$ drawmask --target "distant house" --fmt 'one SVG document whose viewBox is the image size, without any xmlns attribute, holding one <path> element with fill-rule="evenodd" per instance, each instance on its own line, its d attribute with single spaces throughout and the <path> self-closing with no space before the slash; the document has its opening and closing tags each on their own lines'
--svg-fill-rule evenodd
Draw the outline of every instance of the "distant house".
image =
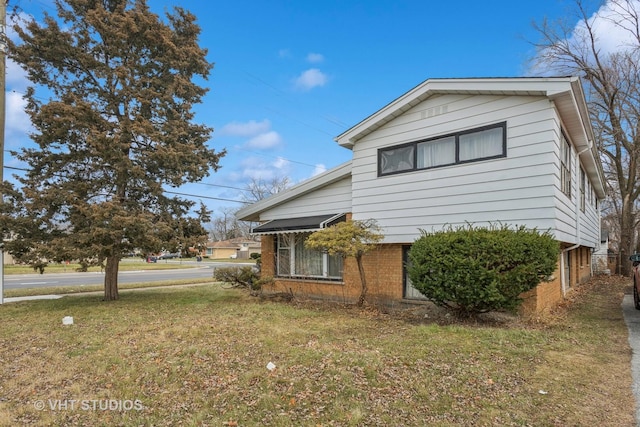
<svg viewBox="0 0 640 427">
<path fill-rule="evenodd" d="M 249 259 L 252 253 L 260 253 L 260 242 L 248 239 L 238 238 L 220 241 L 209 241 L 206 246 L 205 255 L 213 259 L 235 258 L 236 259 Z"/>
<path fill-rule="evenodd" d="M 262 237 L 262 274 L 276 279 L 272 290 L 285 290 L 310 296 L 354 300 L 359 292 L 358 272 L 352 259 L 341 260 L 306 248 L 303 243 L 311 232 L 350 218 L 358 220 L 375 219 L 383 229 L 384 243 L 364 257 L 370 298 L 385 302 L 419 300 L 423 298 L 409 282 L 404 265 L 407 251 L 423 230 L 438 230 L 450 225 L 501 223 L 551 231 L 563 248 L 552 282 L 542 284 L 525 295 L 524 311 L 540 311 L 557 304 L 575 285 L 591 276 L 591 252 L 599 248 L 601 238 L 599 203 L 605 196 L 602 169 L 596 149 L 585 98 L 579 79 L 574 77 L 554 78 L 492 78 L 427 80 L 335 138 L 338 144 L 352 151 L 352 160 L 277 194 L 241 209 L 236 216 L 242 220 L 263 222 L 252 231 Z"/>
</svg>

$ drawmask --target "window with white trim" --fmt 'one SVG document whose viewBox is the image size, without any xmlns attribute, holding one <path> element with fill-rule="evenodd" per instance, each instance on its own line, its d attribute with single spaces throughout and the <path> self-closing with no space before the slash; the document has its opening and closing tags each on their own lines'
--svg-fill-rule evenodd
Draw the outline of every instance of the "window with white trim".
<svg viewBox="0 0 640 427">
<path fill-rule="evenodd" d="M 571 148 L 570 144 L 568 140 L 562 132 L 561 144 L 560 149 L 560 160 L 561 164 L 560 177 L 561 190 L 567 197 L 571 198 Z"/>
<path fill-rule="evenodd" d="M 288 233 L 276 235 L 276 276 L 281 277 L 310 278 L 336 280 L 342 280 L 343 260 L 341 256 L 332 256 L 322 251 L 308 249 L 304 243 L 311 233 Z"/>
<path fill-rule="evenodd" d="M 495 124 L 442 136 L 384 148 L 378 150 L 378 175 L 380 176 L 457 164 L 506 157 L 506 122 Z"/>
<path fill-rule="evenodd" d="M 586 177 L 584 169 L 580 166 L 580 208 L 583 213 L 585 211 L 586 201 Z"/>
</svg>

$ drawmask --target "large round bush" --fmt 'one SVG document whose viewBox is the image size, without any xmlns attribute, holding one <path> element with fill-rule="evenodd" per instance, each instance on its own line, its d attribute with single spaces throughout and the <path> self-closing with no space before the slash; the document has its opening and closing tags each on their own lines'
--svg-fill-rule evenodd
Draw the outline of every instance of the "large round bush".
<svg viewBox="0 0 640 427">
<path fill-rule="evenodd" d="M 498 227 L 475 227 L 469 226 L 429 233 L 423 231 L 421 237 L 415 241 L 409 252 L 408 273 L 413 286 L 435 304 L 452 309 L 464 315 L 468 315 L 497 310 L 515 310 L 521 302 L 520 295 L 546 280 L 556 269 L 560 245 L 548 232 L 541 233 L 536 230 L 528 230 L 523 227 L 513 229 L 505 225 Z"/>
</svg>

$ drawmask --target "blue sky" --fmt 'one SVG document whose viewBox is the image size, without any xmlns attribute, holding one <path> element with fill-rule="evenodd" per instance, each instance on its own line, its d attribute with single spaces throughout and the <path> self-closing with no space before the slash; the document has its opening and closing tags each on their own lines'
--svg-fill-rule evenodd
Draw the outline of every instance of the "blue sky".
<svg viewBox="0 0 640 427">
<path fill-rule="evenodd" d="M 176 191 L 202 196 L 192 198 L 203 202 L 217 213 L 224 208 L 239 208 L 240 190 L 251 180 L 286 176 L 296 183 L 351 159 L 351 152 L 337 145 L 335 137 L 428 78 L 471 77 L 514 77 L 528 75 L 528 61 L 535 53 L 532 43 L 539 39 L 531 23 L 544 20 L 571 19 L 572 0 L 516 1 L 512 0 L 466 1 L 269 1 L 149 0 L 149 6 L 158 14 L 178 3 L 195 14 L 202 29 L 200 44 L 209 50 L 209 59 L 215 66 L 206 84 L 210 89 L 202 105 L 197 107 L 197 120 L 215 128 L 210 145 L 217 149 L 227 148 L 227 155 L 221 159 L 221 169 L 198 184 L 187 185 Z M 16 149 L 27 144 L 28 120 L 21 110 L 21 97 L 27 86 L 23 73 L 13 64 L 7 64 L 7 120 L 5 149 Z M 9 7 L 37 16 L 44 10 L 53 14 L 52 0 L 11 0 Z M 6 151 L 5 166 L 20 166 Z M 5 180 L 15 171 L 5 170 Z"/>
</svg>

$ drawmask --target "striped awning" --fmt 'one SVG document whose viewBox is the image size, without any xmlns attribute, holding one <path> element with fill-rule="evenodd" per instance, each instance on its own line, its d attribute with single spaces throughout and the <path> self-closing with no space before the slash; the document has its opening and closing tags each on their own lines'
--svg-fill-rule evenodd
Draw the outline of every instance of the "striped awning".
<svg viewBox="0 0 640 427">
<path fill-rule="evenodd" d="M 346 221 L 346 214 L 342 213 L 340 214 L 330 214 L 282 219 L 272 220 L 253 228 L 252 233 L 257 235 L 266 234 L 272 234 L 296 232 L 313 232 L 330 226 L 336 223 Z"/>
</svg>

